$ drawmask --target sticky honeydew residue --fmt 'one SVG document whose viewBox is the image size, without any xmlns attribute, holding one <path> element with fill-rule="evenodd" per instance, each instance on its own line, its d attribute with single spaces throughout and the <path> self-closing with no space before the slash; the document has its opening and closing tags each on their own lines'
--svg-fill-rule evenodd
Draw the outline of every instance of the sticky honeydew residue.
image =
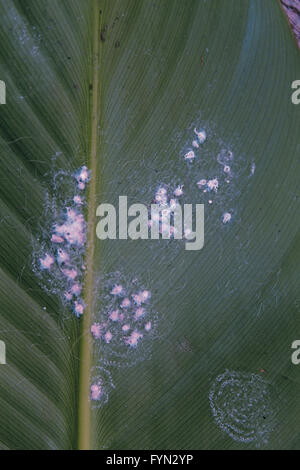
<svg viewBox="0 0 300 470">
<path fill-rule="evenodd" d="M 83 288 L 83 277 L 85 269 L 84 261 L 87 227 L 84 215 L 85 199 L 85 191 L 90 178 L 90 172 L 85 165 L 74 172 L 60 171 L 53 176 L 53 186 L 51 192 L 46 192 L 44 213 L 39 226 L 40 233 L 33 243 L 33 270 L 38 277 L 42 288 L 49 294 L 57 295 L 64 306 L 72 310 L 78 318 L 84 313 L 85 305 L 81 295 Z"/>
<path fill-rule="evenodd" d="M 276 407 L 273 402 L 271 385 L 260 376 L 252 373 L 249 374 L 226 370 L 223 374 L 219 375 L 215 380 L 211 388 L 209 395 L 209 400 L 212 413 L 217 424 L 222 430 L 234 440 L 243 443 L 253 443 L 258 447 L 267 444 L 269 437 L 275 426 L 275 411 Z"/>
</svg>

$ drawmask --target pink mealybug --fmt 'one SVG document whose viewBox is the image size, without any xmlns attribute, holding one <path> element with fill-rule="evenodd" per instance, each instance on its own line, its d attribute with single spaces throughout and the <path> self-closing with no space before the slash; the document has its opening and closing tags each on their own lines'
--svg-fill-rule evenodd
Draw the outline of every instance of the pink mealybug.
<svg viewBox="0 0 300 470">
<path fill-rule="evenodd" d="M 142 296 L 139 294 L 133 294 L 132 297 L 136 305 L 139 306 L 142 304 L 143 300 Z"/>
<path fill-rule="evenodd" d="M 115 310 L 111 312 L 109 316 L 109 318 L 110 320 L 116 322 L 114 321 L 118 321 L 119 317 L 119 311 L 117 310 Z"/>
<path fill-rule="evenodd" d="M 111 374 L 107 370 L 102 367 L 97 366 L 92 369 L 92 378 L 90 388 L 90 398 L 94 405 L 93 407 L 98 408 L 104 405 L 108 400 L 110 391 L 115 388 L 114 383 L 113 385 Z"/>
<path fill-rule="evenodd" d="M 123 291 L 123 286 L 121 285 L 115 285 L 112 290 L 111 293 L 113 295 L 121 295 Z"/>
<path fill-rule="evenodd" d="M 213 191 L 217 192 L 219 184 L 218 179 L 216 178 L 213 179 L 208 181 L 207 183 L 207 187 L 209 190 L 213 190 Z"/>
<path fill-rule="evenodd" d="M 104 336 L 104 338 L 106 342 L 106 343 L 110 343 L 111 339 L 112 341 L 112 337 L 113 337 L 111 332 L 109 331 L 107 331 Z"/>
<path fill-rule="evenodd" d="M 62 243 L 64 242 L 64 238 L 61 237 L 56 235 L 57 234 L 53 234 L 51 238 L 51 242 L 56 243 Z"/>
<path fill-rule="evenodd" d="M 94 338 L 98 339 L 101 338 L 102 330 L 102 328 L 100 324 L 98 323 L 93 323 L 91 327 L 91 332 L 94 337 Z"/>
<path fill-rule="evenodd" d="M 136 330 L 134 330 L 128 338 L 125 338 L 125 343 L 132 347 L 136 347 L 138 343 L 138 342 L 143 336 L 144 335 L 140 333 Z"/>
<path fill-rule="evenodd" d="M 142 307 L 140 307 L 136 309 L 135 314 L 135 319 L 137 320 L 144 316 L 145 314 L 145 309 Z"/>
<path fill-rule="evenodd" d="M 75 195 L 73 198 L 74 203 L 78 205 L 82 205 L 83 204 L 82 199 L 82 197 L 78 195 Z"/>
<path fill-rule="evenodd" d="M 202 187 L 206 185 L 207 184 L 207 180 L 206 179 L 202 179 L 198 181 L 197 184 L 198 187 Z"/>
<path fill-rule="evenodd" d="M 70 279 L 73 280 L 78 276 L 78 271 L 75 269 L 63 269 L 62 271 L 65 276 Z"/>
<path fill-rule="evenodd" d="M 120 306 L 122 307 L 120 308 L 129 308 L 131 304 L 131 303 L 129 299 L 130 298 L 124 298 L 122 301 Z"/>
<path fill-rule="evenodd" d="M 179 185 L 179 187 L 178 185 L 174 191 L 174 195 L 177 197 L 179 197 L 183 195 L 183 185 Z"/>
<path fill-rule="evenodd" d="M 82 288 L 80 284 L 78 283 L 74 283 L 76 284 L 73 284 L 71 288 L 71 292 L 75 295 L 80 295 Z"/>
<path fill-rule="evenodd" d="M 99 354 L 99 360 L 105 365 L 121 367 L 127 365 L 132 365 L 151 356 L 152 345 L 155 335 L 157 320 L 157 314 L 153 309 L 151 303 L 151 291 L 143 285 L 140 285 L 138 279 L 125 278 L 119 271 L 99 278 L 99 286 L 101 290 L 101 295 L 99 299 L 100 308 L 93 316 L 94 322 L 103 325 L 101 333 L 101 338 L 96 338 L 95 347 Z M 110 316 L 116 310 L 118 310 L 118 316 Z M 126 307 L 129 299 L 130 305 Z M 120 291 L 123 295 L 120 299 Z M 142 304 L 147 304 L 147 308 Z M 115 295 L 111 295 L 113 291 Z"/>
<path fill-rule="evenodd" d="M 53 256 L 52 256 L 47 253 L 43 259 L 40 259 L 40 264 L 42 269 L 50 269 L 54 262 L 55 261 Z"/>
<path fill-rule="evenodd" d="M 82 166 L 77 174 L 76 173 L 76 178 L 78 182 L 88 182 L 90 178 L 90 173 L 87 167 L 86 166 Z"/>
<path fill-rule="evenodd" d="M 157 191 L 155 197 L 155 202 L 162 205 L 167 203 L 167 192 L 166 188 L 162 187 L 160 187 Z"/>
<path fill-rule="evenodd" d="M 178 205 L 178 203 L 177 199 L 170 199 L 169 206 L 169 207 L 171 211 L 175 211 Z"/>
<path fill-rule="evenodd" d="M 190 151 L 189 152 L 185 154 L 184 158 L 186 161 L 190 161 L 194 160 L 195 156 L 194 150 L 193 152 L 192 150 Z"/>
<path fill-rule="evenodd" d="M 151 292 L 147 290 L 143 290 L 140 294 L 143 302 L 144 302 L 150 299 L 151 297 Z"/>
<path fill-rule="evenodd" d="M 65 292 L 64 296 L 66 300 L 71 301 L 73 297 L 72 293 L 68 292 Z"/>
<path fill-rule="evenodd" d="M 83 302 L 81 301 L 75 301 L 74 304 L 74 310 L 77 317 L 78 317 L 84 313 L 85 306 Z"/>
<path fill-rule="evenodd" d="M 94 400 L 99 400 L 101 396 L 102 392 L 102 388 L 100 384 L 99 383 L 97 384 L 92 384 L 91 387 L 91 399 Z"/>
</svg>

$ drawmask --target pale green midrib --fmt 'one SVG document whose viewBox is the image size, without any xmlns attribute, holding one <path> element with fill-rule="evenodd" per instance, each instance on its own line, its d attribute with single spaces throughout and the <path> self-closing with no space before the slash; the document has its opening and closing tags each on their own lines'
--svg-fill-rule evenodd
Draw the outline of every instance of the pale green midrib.
<svg viewBox="0 0 300 470">
<path fill-rule="evenodd" d="M 86 259 L 86 269 L 84 299 L 86 306 L 82 321 L 80 348 L 79 394 L 78 431 L 78 450 L 88 450 L 92 448 L 91 441 L 91 413 L 89 396 L 90 392 L 90 374 L 92 362 L 92 353 L 89 340 L 90 328 L 92 316 L 93 302 L 93 293 L 94 277 L 93 264 L 95 244 L 95 229 L 96 219 L 95 215 L 96 207 L 96 184 L 97 136 L 99 101 L 99 48 L 100 14 L 97 0 L 93 0 L 93 48 L 92 52 L 93 56 L 93 88 L 91 102 L 90 131 L 89 155 L 89 167 L 92 173 L 91 181 L 89 185 L 88 206 L 88 233 Z"/>
</svg>

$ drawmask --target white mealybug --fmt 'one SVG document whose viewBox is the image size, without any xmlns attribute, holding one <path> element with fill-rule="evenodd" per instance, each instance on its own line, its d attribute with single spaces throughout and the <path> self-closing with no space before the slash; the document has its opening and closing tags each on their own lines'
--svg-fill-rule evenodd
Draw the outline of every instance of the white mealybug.
<svg viewBox="0 0 300 470">
<path fill-rule="evenodd" d="M 207 135 L 206 137 L 206 132 L 203 130 L 197 131 L 195 127 L 194 131 L 197 136 L 199 143 L 202 144 L 205 142 Z"/>
<path fill-rule="evenodd" d="M 202 179 L 197 182 L 198 187 L 201 187 L 206 185 L 207 184 L 207 180 L 206 179 Z"/>
<path fill-rule="evenodd" d="M 183 195 L 183 185 L 179 185 L 174 191 L 174 195 L 177 197 L 179 197 Z"/>
<path fill-rule="evenodd" d="M 112 340 L 112 333 L 109 331 L 107 331 L 104 336 L 104 339 L 107 344 L 111 342 L 110 341 Z"/>
<path fill-rule="evenodd" d="M 194 151 L 190 150 L 192 151 L 187 152 L 184 157 L 185 160 L 190 161 L 194 160 L 195 156 L 195 155 Z"/>
<path fill-rule="evenodd" d="M 227 213 L 224 213 L 222 217 L 222 221 L 224 224 L 230 222 L 230 221 L 232 217 L 230 213 L 229 212 L 225 212 Z"/>
</svg>

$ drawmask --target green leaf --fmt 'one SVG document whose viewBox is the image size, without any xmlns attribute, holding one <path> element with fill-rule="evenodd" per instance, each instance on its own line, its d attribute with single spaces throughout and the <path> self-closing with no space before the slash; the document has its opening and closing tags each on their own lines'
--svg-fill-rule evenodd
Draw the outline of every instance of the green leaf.
<svg viewBox="0 0 300 470">
<path fill-rule="evenodd" d="M 297 269 L 299 264 L 299 222 L 296 216 L 299 203 L 299 106 L 291 104 L 292 82 L 300 77 L 299 52 L 278 1 L 182 0 L 49 1 L 29 2 L 0 0 L 1 40 L 0 79 L 6 83 L 7 105 L 0 105 L 1 189 L 0 339 L 6 343 L 6 365 L 0 365 L 0 447 L 4 449 L 206 449 L 299 448 L 299 371 L 291 361 L 291 345 L 300 330 Z M 84 297 L 87 306 L 83 316 L 78 320 L 53 289 L 43 290 L 44 278 L 36 277 L 34 260 L 48 235 L 55 212 L 51 199 L 63 206 L 70 196 L 69 176 L 85 163 L 93 173 L 88 188 L 86 212 L 88 235 L 85 254 Z M 118 206 L 118 195 L 127 195 L 129 203 L 142 202 L 149 205 L 159 185 L 167 185 L 170 192 L 179 184 L 184 184 L 184 203 L 205 203 L 205 245 L 201 251 L 186 251 L 184 241 L 100 240 L 96 237 L 96 207 L 104 201 Z M 118 270 L 125 285 L 132 287 L 133 278 L 152 292 L 151 305 L 157 316 L 157 331 L 150 343 L 112 361 L 110 348 L 92 339 L 90 328 L 104 307 L 106 283 L 116 281 Z M 206 130 L 207 140 L 196 152 L 198 156 L 191 164 L 183 159 L 195 137 L 194 128 Z M 99 378 L 106 381 L 109 394 L 107 405 L 90 399 L 90 385 Z M 199 178 L 219 178 L 219 192 L 202 193 L 196 185 Z M 216 158 L 233 153 L 231 182 L 226 184 L 223 168 Z M 55 190 L 52 177 L 61 169 L 67 176 Z M 233 214 L 229 224 L 221 223 L 225 212 Z M 50 196 L 45 207 L 45 191 Z"/>
</svg>

